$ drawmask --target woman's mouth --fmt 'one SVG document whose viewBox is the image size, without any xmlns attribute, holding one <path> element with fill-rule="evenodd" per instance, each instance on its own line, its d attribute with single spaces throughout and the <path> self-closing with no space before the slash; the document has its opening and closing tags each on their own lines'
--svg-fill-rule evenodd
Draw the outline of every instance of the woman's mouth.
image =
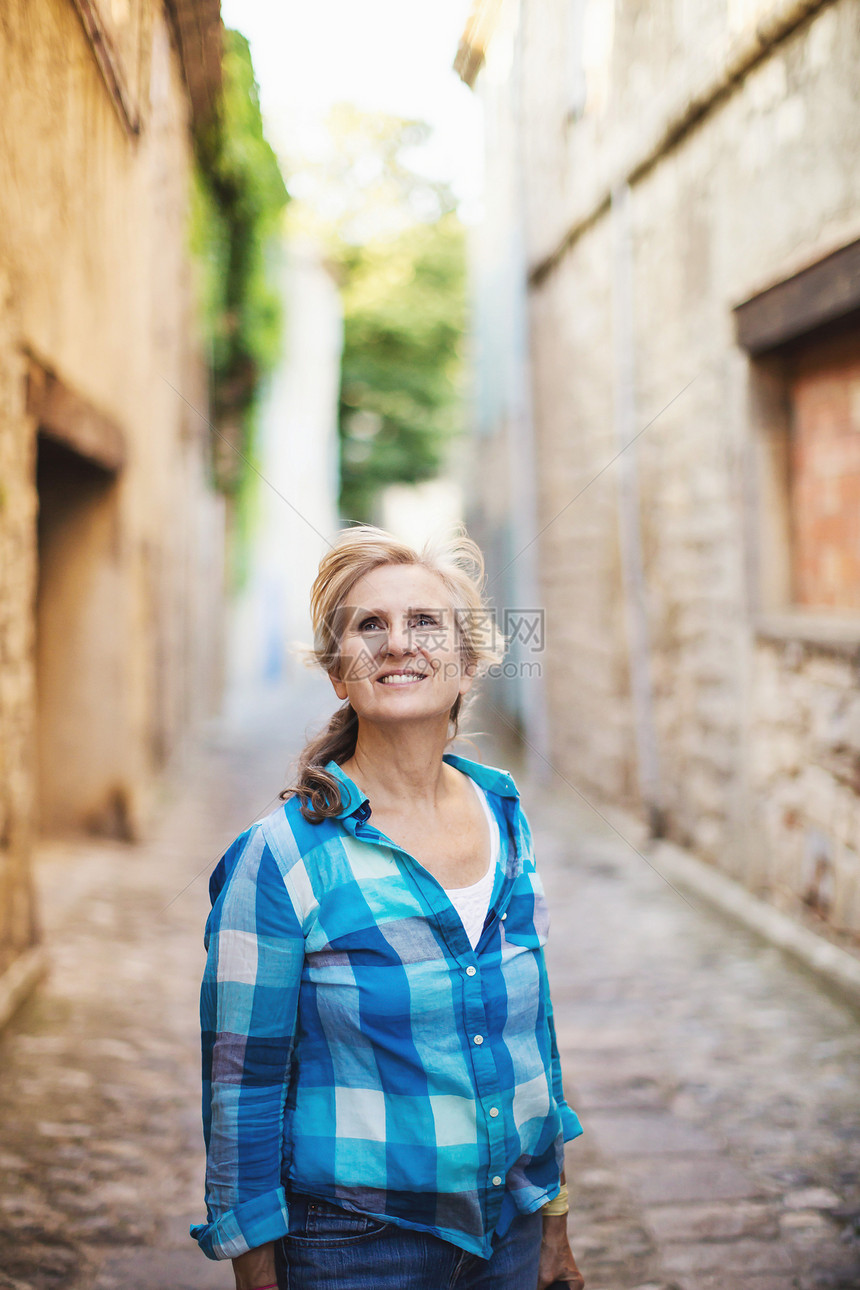
<svg viewBox="0 0 860 1290">
<path fill-rule="evenodd" d="M 414 684 L 424 680 L 427 674 L 411 672 L 393 672 L 385 675 L 377 679 L 378 683 L 390 686 L 405 686 Z"/>
</svg>

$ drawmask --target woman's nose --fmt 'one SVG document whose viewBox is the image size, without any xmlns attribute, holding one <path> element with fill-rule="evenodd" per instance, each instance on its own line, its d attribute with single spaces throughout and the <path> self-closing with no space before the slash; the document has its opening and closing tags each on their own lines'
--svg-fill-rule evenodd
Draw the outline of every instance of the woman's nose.
<svg viewBox="0 0 860 1290">
<path fill-rule="evenodd" d="M 414 634 L 408 622 L 398 623 L 394 622 L 389 625 L 386 642 L 387 652 L 392 654 L 415 653 L 415 647 Z"/>
</svg>

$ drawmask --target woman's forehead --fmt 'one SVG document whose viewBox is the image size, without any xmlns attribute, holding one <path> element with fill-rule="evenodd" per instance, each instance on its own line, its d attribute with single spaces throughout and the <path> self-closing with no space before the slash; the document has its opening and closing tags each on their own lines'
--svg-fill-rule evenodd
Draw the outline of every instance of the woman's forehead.
<svg viewBox="0 0 860 1290">
<path fill-rule="evenodd" d="M 377 568 L 362 576 L 352 587 L 346 599 L 349 605 L 366 610 L 388 610 L 451 608 L 451 597 L 441 577 L 432 571 L 421 566 L 407 565 L 385 565 Z"/>
</svg>

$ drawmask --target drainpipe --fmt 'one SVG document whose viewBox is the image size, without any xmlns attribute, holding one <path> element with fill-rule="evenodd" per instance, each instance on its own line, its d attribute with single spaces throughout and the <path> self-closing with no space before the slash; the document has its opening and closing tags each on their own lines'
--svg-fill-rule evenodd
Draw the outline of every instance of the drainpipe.
<svg viewBox="0 0 860 1290">
<path fill-rule="evenodd" d="M 511 524 L 515 550 L 521 553 L 515 563 L 513 584 L 519 609 L 542 613 L 544 605 L 538 561 L 540 543 L 532 540 L 539 531 L 535 430 L 531 391 L 532 372 L 529 317 L 530 303 L 527 268 L 525 182 L 515 184 L 513 233 L 516 243 L 516 305 L 513 311 L 513 348 L 517 360 L 514 364 L 510 464 L 511 469 L 510 496 L 513 501 Z M 538 674 L 519 680 L 519 706 L 526 740 L 525 761 L 527 772 L 536 783 L 546 785 L 551 778 L 546 682 L 547 656 L 544 643 L 542 651 L 534 655 L 520 649 L 519 658 L 524 665 L 538 663 Z M 516 158 L 514 164 L 514 174 L 522 178 L 526 173 L 523 151 L 523 70 L 522 9 L 520 5 L 512 73 L 515 106 L 514 110 Z"/>
<path fill-rule="evenodd" d="M 665 825 L 651 681 L 651 650 L 646 589 L 642 553 L 639 491 L 634 438 L 638 432 L 636 400 L 632 222 L 630 188 L 626 182 L 613 190 L 611 208 L 613 285 L 612 290 L 614 348 L 614 417 L 617 451 L 621 454 L 616 461 L 618 485 L 620 542 L 623 590 L 627 626 L 630 681 L 639 790 L 652 837 L 664 837 Z"/>
</svg>

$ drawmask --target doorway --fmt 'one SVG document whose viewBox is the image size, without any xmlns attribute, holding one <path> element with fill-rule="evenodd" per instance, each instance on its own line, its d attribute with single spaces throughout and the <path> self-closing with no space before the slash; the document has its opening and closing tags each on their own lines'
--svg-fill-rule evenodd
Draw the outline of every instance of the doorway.
<svg viewBox="0 0 860 1290">
<path fill-rule="evenodd" d="M 38 580 L 35 612 L 37 707 L 37 820 L 42 835 L 63 836 L 94 833 L 123 839 L 130 835 L 127 787 L 124 780 L 125 706 L 125 600 L 121 565 L 117 474 L 41 428 L 37 438 L 38 537 Z"/>
</svg>

